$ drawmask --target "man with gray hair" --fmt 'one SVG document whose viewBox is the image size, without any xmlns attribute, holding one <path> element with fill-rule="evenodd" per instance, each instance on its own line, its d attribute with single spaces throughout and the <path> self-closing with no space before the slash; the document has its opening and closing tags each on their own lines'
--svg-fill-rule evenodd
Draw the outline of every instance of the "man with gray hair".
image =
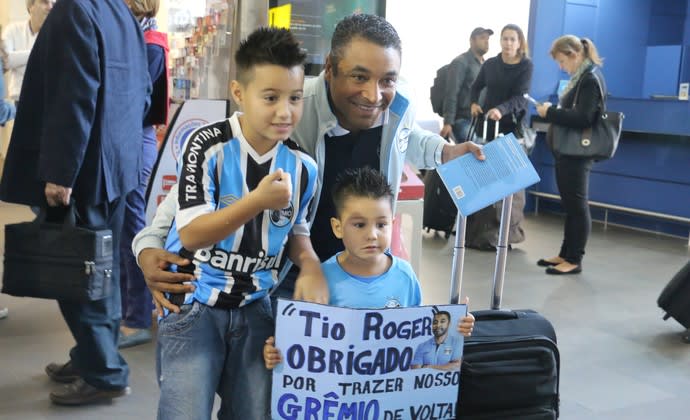
<svg viewBox="0 0 690 420">
<path fill-rule="evenodd" d="M 18 100 L 25 71 L 29 55 L 36 39 L 38 33 L 56 0 L 26 0 L 26 5 L 30 20 L 26 21 L 14 22 L 8 25 L 2 35 L 8 56 L 8 98 L 15 102 Z"/>
</svg>

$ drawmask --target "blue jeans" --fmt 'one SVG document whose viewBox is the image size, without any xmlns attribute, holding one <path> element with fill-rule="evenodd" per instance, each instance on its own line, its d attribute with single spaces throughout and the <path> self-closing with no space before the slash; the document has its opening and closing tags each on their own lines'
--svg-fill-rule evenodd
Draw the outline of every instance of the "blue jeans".
<svg viewBox="0 0 690 420">
<path fill-rule="evenodd" d="M 221 406 L 218 415 L 218 419 L 255 420 L 270 419 L 271 372 L 265 368 L 263 357 L 263 346 L 266 338 L 274 334 L 274 321 L 270 300 L 266 297 L 241 308 L 228 310 L 214 308 L 195 302 L 191 305 L 183 305 L 179 314 L 171 313 L 159 322 L 157 352 L 157 374 L 161 393 L 158 410 L 158 419 L 165 420 L 186 419 L 200 419 L 207 420 L 211 418 L 215 392 L 221 397 Z"/>
<path fill-rule="evenodd" d="M 471 119 L 459 119 L 454 122 L 452 126 L 453 134 L 457 142 L 460 143 L 467 141 L 471 124 Z M 477 139 L 476 130 L 471 137 L 470 141 L 474 141 Z"/>
<path fill-rule="evenodd" d="M 117 252 L 124 215 L 124 199 L 120 198 L 110 203 L 90 206 L 76 205 L 79 216 L 78 225 L 92 227 L 106 227 L 112 230 L 113 260 L 111 283 L 111 292 L 106 298 L 94 301 L 82 302 L 58 300 L 58 304 L 62 314 L 77 344 L 70 350 L 70 358 L 73 364 L 79 371 L 85 382 L 100 389 L 121 389 L 127 386 L 129 370 L 127 364 L 118 351 L 117 346 L 121 313 L 119 278 L 119 256 Z M 68 207 L 51 207 L 48 211 L 48 221 L 55 217 L 60 221 Z"/>
<path fill-rule="evenodd" d="M 143 128 L 142 149 L 143 163 L 139 186 L 128 194 L 126 198 L 126 204 L 125 217 L 120 248 L 120 281 L 123 325 L 130 328 L 150 328 L 152 321 L 151 316 L 154 306 L 152 302 L 152 297 L 145 282 L 142 271 L 137 264 L 131 249 L 131 244 L 135 235 L 146 226 L 145 214 L 146 210 L 146 200 L 145 195 L 151 172 L 157 157 L 157 145 L 155 131 L 153 126 Z"/>
</svg>

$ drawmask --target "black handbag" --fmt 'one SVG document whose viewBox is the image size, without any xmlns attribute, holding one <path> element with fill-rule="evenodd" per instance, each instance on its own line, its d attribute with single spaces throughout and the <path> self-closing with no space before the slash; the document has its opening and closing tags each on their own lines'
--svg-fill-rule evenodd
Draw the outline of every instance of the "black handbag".
<svg viewBox="0 0 690 420">
<path fill-rule="evenodd" d="M 111 294 L 113 254 L 112 233 L 109 229 L 94 230 L 76 226 L 75 206 L 71 205 L 63 223 L 46 222 L 46 209 L 42 208 L 35 221 L 5 225 L 5 248 L 2 292 L 14 296 L 52 299 L 82 302 L 102 299 Z"/>
<path fill-rule="evenodd" d="M 606 110 L 606 97 L 601 81 L 593 69 L 592 71 L 599 87 L 601 95 L 601 110 L 598 114 L 592 126 L 584 129 L 568 127 L 552 123 L 547 132 L 547 142 L 555 156 L 568 156 L 590 158 L 598 161 L 612 158 L 616 152 L 623 125 L 624 113 Z M 577 102 L 579 87 L 575 94 L 574 107 Z"/>
</svg>

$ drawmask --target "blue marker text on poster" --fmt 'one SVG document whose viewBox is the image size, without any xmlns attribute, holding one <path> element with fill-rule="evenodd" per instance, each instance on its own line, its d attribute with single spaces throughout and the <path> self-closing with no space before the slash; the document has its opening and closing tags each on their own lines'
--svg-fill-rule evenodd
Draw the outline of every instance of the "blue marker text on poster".
<svg viewBox="0 0 690 420">
<path fill-rule="evenodd" d="M 466 313 L 466 305 L 451 305 L 369 310 L 340 308 L 303 302 L 279 300 L 276 328 L 276 347 L 281 350 L 283 362 L 273 370 L 272 412 L 274 419 L 323 419 L 330 418 L 375 419 L 449 419 L 454 417 L 460 374 L 463 339 L 456 330 L 457 323 Z"/>
</svg>

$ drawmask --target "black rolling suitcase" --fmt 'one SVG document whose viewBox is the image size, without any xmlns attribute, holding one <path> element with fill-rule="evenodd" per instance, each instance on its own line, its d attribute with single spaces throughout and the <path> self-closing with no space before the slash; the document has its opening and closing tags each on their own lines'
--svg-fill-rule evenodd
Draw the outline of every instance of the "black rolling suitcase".
<svg viewBox="0 0 690 420">
<path fill-rule="evenodd" d="M 663 290 L 657 300 L 657 305 L 666 312 L 663 319 L 666 320 L 672 317 L 687 329 L 682 338 L 686 343 L 690 343 L 690 262 L 688 262 L 672 279 Z"/>
<path fill-rule="evenodd" d="M 423 225 L 427 230 L 432 229 L 445 234 L 445 239 L 451 236 L 457 214 L 457 209 L 439 175 L 436 170 L 428 170 L 424 177 L 424 198 Z"/>
<path fill-rule="evenodd" d="M 509 221 L 513 196 L 503 199 L 501 222 L 494 274 L 491 310 L 473 311 L 476 321 L 472 336 L 465 339 L 459 392 L 456 407 L 456 420 L 503 419 L 546 420 L 557 419 L 559 414 L 559 384 L 560 358 L 554 329 L 550 322 L 533 310 L 500 310 L 507 255 Z M 465 246 L 466 219 L 459 216 L 456 226 L 457 233 L 455 242 L 450 296 L 451 303 L 458 303 L 462 280 Z"/>
<path fill-rule="evenodd" d="M 456 419 L 511 419 L 548 420 L 557 419 L 559 414 L 559 374 L 560 362 L 554 330 L 549 321 L 533 310 L 487 310 L 474 312 L 476 323 L 473 335 L 465 340 L 459 397 L 456 409 Z"/>
<path fill-rule="evenodd" d="M 423 227 L 428 230 L 431 229 L 444 233 L 445 238 L 449 238 L 454 228 L 458 211 L 450 195 L 438 173 L 436 170 L 427 170 L 424 176 L 424 194 Z M 477 119 L 473 117 L 468 133 L 467 141 L 473 137 L 476 127 Z"/>
</svg>

